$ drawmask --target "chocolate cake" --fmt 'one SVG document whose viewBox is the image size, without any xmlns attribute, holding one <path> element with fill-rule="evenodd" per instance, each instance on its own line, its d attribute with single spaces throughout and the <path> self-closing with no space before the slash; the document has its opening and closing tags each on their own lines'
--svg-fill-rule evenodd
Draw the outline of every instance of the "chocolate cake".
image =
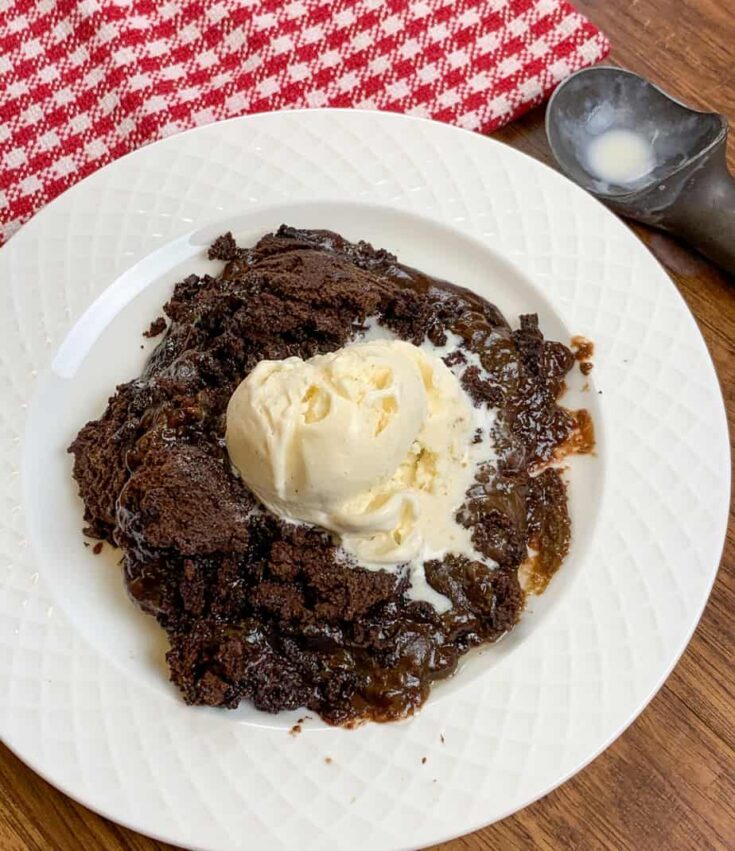
<svg viewBox="0 0 735 851">
<path fill-rule="evenodd" d="M 526 575 L 525 586 L 541 591 L 567 554 L 570 532 L 565 484 L 551 460 L 592 447 L 591 426 L 584 412 L 570 412 L 557 404 L 575 357 L 564 344 L 544 340 L 535 315 L 522 316 L 514 331 L 497 308 L 474 293 L 401 265 L 393 255 L 362 242 L 353 245 L 332 232 L 282 227 L 250 248 L 239 248 L 229 233 L 214 241 L 208 256 L 225 264 L 219 277 L 191 275 L 178 284 L 164 310 L 169 327 L 138 378 L 118 387 L 101 418 L 85 425 L 71 445 L 75 475 L 85 507 L 86 534 L 121 548 L 126 584 L 133 599 L 156 618 L 168 635 L 170 674 L 187 702 L 233 708 L 243 699 L 268 712 L 307 707 L 332 724 L 395 720 L 411 713 L 425 701 L 432 682 L 453 673 L 461 656 L 475 646 L 495 641 L 514 627 L 525 604 L 518 569 Z M 456 334 L 462 345 L 445 358 L 475 403 L 496 409 L 491 462 L 480 467 L 456 519 L 468 529 L 484 563 L 453 554 L 424 564 L 428 583 L 453 604 L 445 613 L 407 597 L 407 575 L 351 565 L 332 536 L 318 527 L 284 522 L 259 505 L 230 464 L 224 438 L 226 406 L 235 388 L 260 360 L 329 353 L 360 337 L 371 322 L 417 345 L 427 340 L 439 347 Z M 156 321 L 150 333 L 162 332 L 165 323 Z"/>
</svg>

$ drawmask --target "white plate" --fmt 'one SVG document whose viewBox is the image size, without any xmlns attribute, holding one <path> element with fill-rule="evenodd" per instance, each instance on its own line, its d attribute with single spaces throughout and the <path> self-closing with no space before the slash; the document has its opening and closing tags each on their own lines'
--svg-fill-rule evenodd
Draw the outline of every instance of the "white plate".
<svg viewBox="0 0 735 851">
<path fill-rule="evenodd" d="M 665 273 L 617 218 L 558 174 L 505 146 L 448 126 L 394 115 L 337 110 L 268 114 L 236 119 L 174 136 L 117 161 L 88 178 L 41 212 L 0 251 L 0 675 L 0 722 L 5 743 L 49 781 L 100 813 L 143 832 L 186 846 L 206 848 L 398 848 L 423 846 L 479 827 L 523 807 L 580 769 L 624 729 L 661 686 L 696 625 L 714 579 L 723 543 L 729 497 L 729 448 L 723 404 L 712 365 L 695 323 Z M 595 369 L 586 392 L 578 375 L 570 401 L 591 408 L 598 429 L 598 457 L 576 461 L 570 475 L 575 539 L 569 561 L 508 640 L 471 659 L 411 721 L 343 731 L 309 721 L 297 737 L 287 732 L 297 715 L 270 717 L 245 706 L 234 712 L 186 708 L 166 680 L 161 633 L 126 600 L 114 553 L 96 558 L 82 545 L 80 511 L 64 449 L 84 420 L 99 414 L 114 383 L 135 376 L 145 355 L 140 336 L 178 276 L 191 269 L 217 269 L 204 258 L 206 241 L 228 227 L 245 243 L 281 223 L 333 229 L 396 251 L 402 260 L 480 291 L 509 315 L 538 310 L 545 333 L 563 339 L 580 332 L 596 341 Z"/>
</svg>

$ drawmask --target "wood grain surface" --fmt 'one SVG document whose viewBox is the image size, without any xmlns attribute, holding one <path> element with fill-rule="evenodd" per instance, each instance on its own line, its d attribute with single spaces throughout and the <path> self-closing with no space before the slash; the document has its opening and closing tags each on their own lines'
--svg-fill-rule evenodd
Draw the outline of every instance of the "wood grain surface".
<svg viewBox="0 0 735 851">
<path fill-rule="evenodd" d="M 689 849 L 735 849 L 735 680 L 732 661 L 735 648 L 735 525 L 732 513 L 721 569 L 710 600 L 692 642 L 660 693 L 629 730 L 589 767 L 548 796 L 514 816 L 471 835 L 435 847 L 444 851 L 479 851 L 483 849 Z M 735 0 L 576 0 L 576 6 L 607 32 L 613 43 L 612 61 L 646 76 L 689 104 L 725 113 L 735 125 Z M 0 751 L 0 847 L 2 851 L 102 849 L 149 851 L 171 848 L 102 819 L 55 790 L 2 747 Z M 633 230 L 666 267 L 695 315 L 716 365 L 727 404 L 731 433 L 735 411 L 735 282 L 672 239 L 637 226 Z M 500 139 L 550 164 L 541 107 L 496 135 Z M 735 172 L 735 137 L 730 137 L 729 165 Z"/>
</svg>

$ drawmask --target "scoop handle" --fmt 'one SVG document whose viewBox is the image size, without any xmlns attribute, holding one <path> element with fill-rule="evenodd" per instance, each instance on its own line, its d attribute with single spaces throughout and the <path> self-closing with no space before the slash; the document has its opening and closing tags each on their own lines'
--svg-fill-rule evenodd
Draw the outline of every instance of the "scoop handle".
<svg viewBox="0 0 735 851">
<path fill-rule="evenodd" d="M 667 230 L 679 236 L 724 270 L 735 277 L 735 179 L 727 169 L 724 144 L 715 150 L 701 168 L 693 172 L 675 204 L 668 211 L 660 224 Z"/>
</svg>

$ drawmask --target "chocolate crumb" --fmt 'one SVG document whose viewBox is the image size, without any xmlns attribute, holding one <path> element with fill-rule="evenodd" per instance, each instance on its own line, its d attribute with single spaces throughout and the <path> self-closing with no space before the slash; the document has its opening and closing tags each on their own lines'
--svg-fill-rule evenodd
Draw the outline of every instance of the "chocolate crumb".
<svg viewBox="0 0 735 851">
<path fill-rule="evenodd" d="M 582 374 L 586 376 L 592 371 L 593 367 L 591 360 L 594 353 L 594 343 L 586 338 L 581 336 L 574 336 L 571 340 L 571 346 L 575 360 L 579 363 L 579 367 Z"/>
<path fill-rule="evenodd" d="M 427 760 L 427 758 L 425 755 L 423 758 L 422 756 L 421 762 L 422 764 L 426 764 Z"/>
<path fill-rule="evenodd" d="M 166 328 L 166 317 L 160 316 L 152 321 L 147 331 L 145 331 L 143 335 L 147 338 L 154 338 L 162 333 Z"/>
<path fill-rule="evenodd" d="M 574 353 L 575 359 L 579 361 L 588 361 L 594 356 L 594 343 L 583 336 L 578 335 L 571 338 L 571 348 Z"/>
<path fill-rule="evenodd" d="M 290 728 L 289 733 L 290 735 L 295 736 L 296 736 L 302 732 L 302 727 L 300 723 L 296 723 Z"/>
<path fill-rule="evenodd" d="M 459 349 L 455 349 L 454 351 L 446 355 L 443 359 L 444 363 L 449 367 L 467 363 L 466 355 Z"/>
<path fill-rule="evenodd" d="M 440 734 L 440 740 L 443 745 L 445 743 L 445 739 L 443 734 Z"/>
<path fill-rule="evenodd" d="M 332 758 L 327 756 L 327 757 L 324 758 L 324 762 L 329 765 L 330 763 L 331 765 L 333 761 Z"/>
<path fill-rule="evenodd" d="M 102 551 L 103 547 L 103 543 L 104 542 L 100 541 L 93 546 L 92 551 L 94 555 L 99 555 Z"/>
<path fill-rule="evenodd" d="M 236 243 L 231 232 L 227 233 L 217 238 L 208 251 L 208 256 L 211 261 L 217 259 L 227 262 L 231 261 L 235 259 L 238 251 Z"/>
</svg>

